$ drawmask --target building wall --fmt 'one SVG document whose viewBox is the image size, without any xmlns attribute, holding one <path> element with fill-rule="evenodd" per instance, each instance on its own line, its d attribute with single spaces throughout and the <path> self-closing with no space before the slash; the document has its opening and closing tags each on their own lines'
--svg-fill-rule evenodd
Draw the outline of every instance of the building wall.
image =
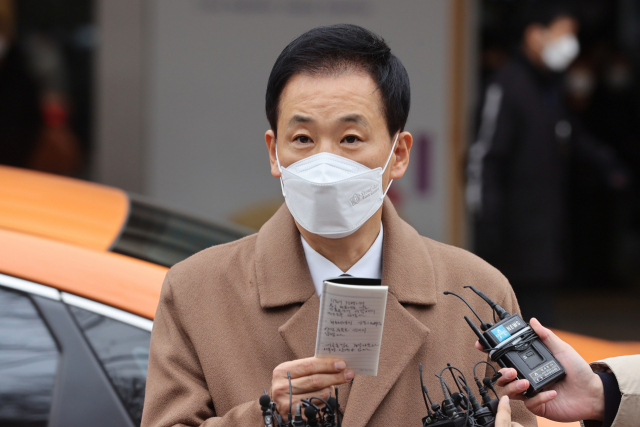
<svg viewBox="0 0 640 427">
<path fill-rule="evenodd" d="M 448 198 L 450 118 L 448 109 L 451 91 L 451 55 L 462 54 L 451 51 L 451 2 L 447 0 L 335 0 L 128 0 L 128 8 L 136 8 L 140 16 L 139 35 L 141 68 L 138 89 L 130 91 L 131 103 L 127 103 L 127 88 L 114 65 L 118 58 L 110 43 L 123 43 L 123 34 L 108 36 L 122 19 L 107 13 L 117 7 L 104 0 L 99 18 L 101 31 L 106 32 L 99 57 L 101 71 L 98 91 L 102 98 L 98 135 L 99 153 L 95 159 L 100 181 L 144 193 L 170 205 L 197 212 L 218 220 L 241 219 L 268 215 L 282 200 L 279 181 L 270 175 L 264 133 L 269 128 L 264 113 L 264 95 L 269 72 L 278 54 L 296 36 L 315 26 L 344 22 L 359 24 L 383 36 L 408 70 L 412 89 L 412 108 L 406 130 L 413 133 L 415 140 L 410 167 L 405 177 L 393 183 L 391 193 L 400 213 L 424 235 L 443 241 L 447 239 L 447 217 L 451 204 Z M 128 135 L 129 141 L 117 141 L 120 132 Z M 125 112 L 127 105 L 139 116 L 133 117 Z M 118 159 L 130 150 L 135 158 Z M 124 124 L 127 118 L 136 122 L 139 127 Z"/>
</svg>

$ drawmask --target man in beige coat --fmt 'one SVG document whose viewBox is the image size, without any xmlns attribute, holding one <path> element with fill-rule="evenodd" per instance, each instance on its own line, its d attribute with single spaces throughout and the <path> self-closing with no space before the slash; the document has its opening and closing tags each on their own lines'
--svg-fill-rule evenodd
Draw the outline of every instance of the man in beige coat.
<svg viewBox="0 0 640 427">
<path fill-rule="evenodd" d="M 487 358 L 473 350 L 475 337 L 462 318 L 466 308 L 457 298 L 444 296 L 443 291 L 466 293 L 466 284 L 479 288 L 511 313 L 519 310 L 516 298 L 506 279 L 494 268 L 466 251 L 424 238 L 400 218 L 385 194 L 392 180 L 401 178 L 408 165 L 413 136 L 403 129 L 409 112 L 409 83 L 406 71 L 381 38 L 362 28 L 348 24 L 312 29 L 287 46 L 275 63 L 267 88 L 267 115 L 271 128 L 265 135 L 273 177 L 280 178 L 286 203 L 256 234 L 229 244 L 209 248 L 174 266 L 165 279 L 152 333 L 143 426 L 264 426 L 258 401 L 266 388 L 282 414 L 287 414 L 289 398 L 295 403 L 308 396 L 326 397 L 338 388 L 344 427 L 373 426 L 419 426 L 425 414 L 417 365 L 424 364 L 426 385 L 437 400 L 442 400 L 437 374 L 448 362 L 462 370 L 470 379 L 475 362 Z M 389 289 L 377 377 L 356 375 L 339 359 L 314 357 L 321 285 L 323 280 L 343 273 L 379 279 Z M 527 427 L 536 425 L 535 418 L 519 402 L 514 408 L 514 419 Z M 476 305 L 481 317 L 491 319 L 491 308 L 485 304 Z M 286 372 L 291 372 L 292 393 L 290 397 Z"/>
</svg>

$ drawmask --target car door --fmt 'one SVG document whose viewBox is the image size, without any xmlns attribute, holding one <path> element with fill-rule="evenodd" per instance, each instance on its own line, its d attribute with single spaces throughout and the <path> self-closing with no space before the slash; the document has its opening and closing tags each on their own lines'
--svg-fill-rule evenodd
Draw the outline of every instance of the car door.
<svg viewBox="0 0 640 427">
<path fill-rule="evenodd" d="M 139 426 L 141 418 L 145 384 L 151 326 L 151 321 L 94 301 L 21 279 L 0 274 L 0 383 L 0 425 L 9 427 L 26 426 Z"/>
</svg>

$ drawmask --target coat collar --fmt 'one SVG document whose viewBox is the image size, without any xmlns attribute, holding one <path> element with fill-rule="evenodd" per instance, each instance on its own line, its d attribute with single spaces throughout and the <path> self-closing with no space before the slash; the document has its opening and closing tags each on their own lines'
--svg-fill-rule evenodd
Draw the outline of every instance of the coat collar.
<svg viewBox="0 0 640 427">
<path fill-rule="evenodd" d="M 400 218 L 389 200 L 385 198 L 382 217 L 384 228 L 382 284 L 389 287 L 379 366 L 378 377 L 356 376 L 350 391 L 347 385 L 340 388 L 349 395 L 340 394 L 341 405 L 345 405 L 343 398 L 348 397 L 347 405 L 343 406 L 345 426 L 366 426 L 380 404 L 425 342 L 430 330 L 409 313 L 401 304 L 431 305 L 436 303 L 435 279 L 432 261 L 423 238 L 411 227 Z M 277 330 L 296 360 L 314 355 L 319 305 L 319 301 L 307 265 L 298 231 L 288 208 L 284 204 L 270 221 L 266 223 L 258 234 L 256 246 L 256 277 L 261 307 L 266 308 L 302 303 L 301 307 Z M 406 340 L 407 335 L 413 338 Z"/>
<path fill-rule="evenodd" d="M 298 229 L 285 203 L 260 230 L 257 237 L 255 270 L 260 302 L 262 308 L 270 308 L 299 303 L 303 303 L 316 294 L 308 268 Z M 382 284 L 390 287 L 389 291 L 401 303 L 427 305 L 436 304 L 435 277 L 431 258 L 423 240 L 414 229 L 401 219 L 390 201 L 386 198 L 383 204 L 382 222 L 384 227 Z"/>
</svg>

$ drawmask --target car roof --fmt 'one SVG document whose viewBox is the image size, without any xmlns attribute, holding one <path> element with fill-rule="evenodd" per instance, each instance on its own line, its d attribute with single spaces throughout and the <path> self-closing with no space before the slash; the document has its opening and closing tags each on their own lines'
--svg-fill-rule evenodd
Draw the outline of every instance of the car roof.
<svg viewBox="0 0 640 427">
<path fill-rule="evenodd" d="M 0 273 L 46 285 L 127 311 L 152 320 L 159 300 L 161 287 L 168 268 L 119 254 L 92 249 L 21 233 L 0 229 Z"/>
<path fill-rule="evenodd" d="M 554 330 L 558 337 L 567 342 L 589 363 L 607 358 L 635 354 L 640 354 L 640 342 L 628 341 L 610 341 L 574 333 L 563 331 Z"/>
<path fill-rule="evenodd" d="M 13 230 L 81 246 L 105 251 L 109 249 L 118 236 L 127 218 L 129 209 L 129 198 L 125 192 L 118 189 L 84 181 L 6 166 L 0 166 L 0 229 Z"/>
</svg>

